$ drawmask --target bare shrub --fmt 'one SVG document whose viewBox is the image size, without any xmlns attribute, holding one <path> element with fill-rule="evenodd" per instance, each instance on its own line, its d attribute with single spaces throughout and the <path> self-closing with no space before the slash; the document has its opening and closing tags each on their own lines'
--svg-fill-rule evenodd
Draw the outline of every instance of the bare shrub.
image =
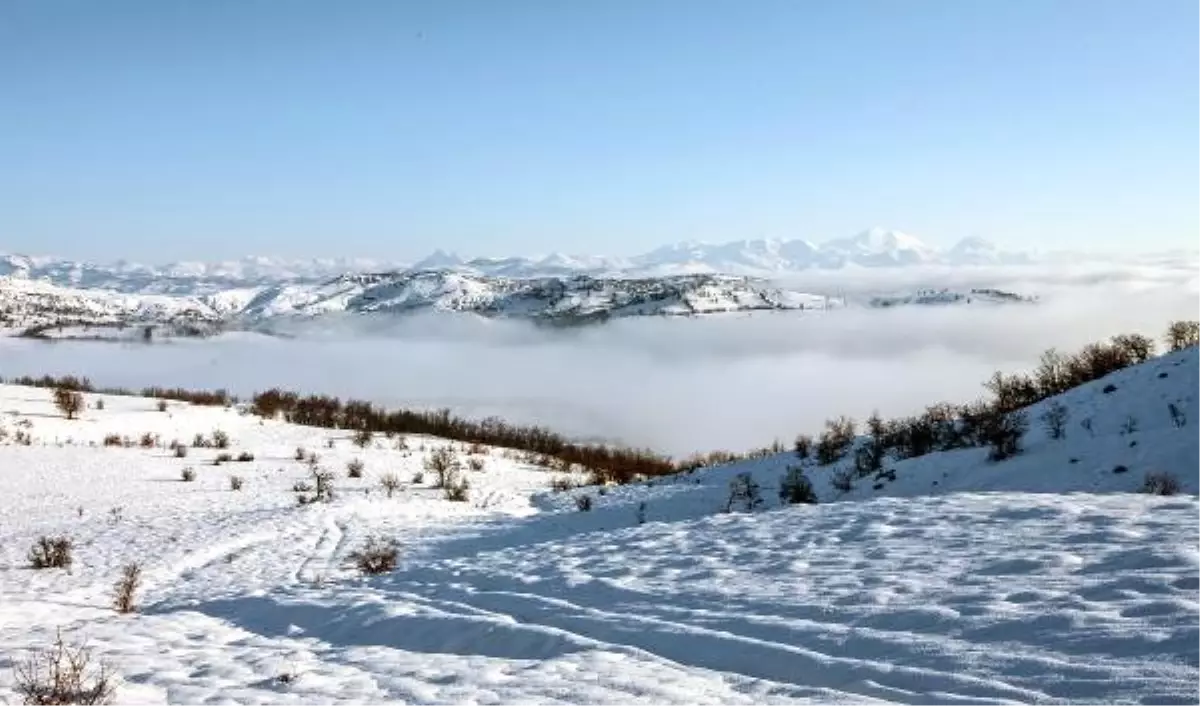
<svg viewBox="0 0 1200 706">
<path fill-rule="evenodd" d="M 647 505 L 644 501 L 639 503 L 635 517 L 637 524 L 641 525 L 645 523 L 647 518 Z"/>
<path fill-rule="evenodd" d="M 1022 452 L 1021 441 L 1028 426 L 1025 413 L 1019 409 L 1007 413 L 995 412 L 988 420 L 983 431 L 984 438 L 989 447 L 988 460 L 995 462 L 1003 461 Z"/>
<path fill-rule="evenodd" d="M 192 443 L 192 448 L 207 448 L 213 445 L 202 433 L 197 433 L 194 437 Z"/>
<path fill-rule="evenodd" d="M 831 477 L 831 484 L 833 488 L 843 494 L 850 492 L 853 488 L 856 472 L 850 469 L 841 469 L 833 473 Z"/>
<path fill-rule="evenodd" d="M 797 436 L 794 442 L 794 450 L 797 457 L 802 460 L 808 459 L 813 445 L 813 441 L 811 436 L 801 434 Z"/>
<path fill-rule="evenodd" d="M 299 480 L 293 483 L 292 491 L 296 493 L 307 493 L 313 490 L 312 486 L 304 480 Z"/>
<path fill-rule="evenodd" d="M 1038 385 L 1030 376 L 1018 373 L 1007 375 L 997 371 L 983 386 L 994 394 L 994 407 L 1001 412 L 1013 411 L 1032 404 L 1040 400 L 1040 392 Z"/>
<path fill-rule="evenodd" d="M 251 462 L 255 460 L 255 456 L 251 453 L 247 451 L 243 451 L 236 457 L 236 461 L 241 462 Z"/>
<path fill-rule="evenodd" d="M 1155 349 L 1155 343 L 1153 339 L 1141 334 L 1120 334 L 1112 337 L 1111 344 L 1120 351 L 1132 363 L 1142 363 L 1153 357 Z"/>
<path fill-rule="evenodd" d="M 85 406 L 85 402 L 82 394 L 75 390 L 64 387 L 58 387 L 53 392 L 53 401 L 56 408 L 69 420 L 75 419 L 78 414 Z"/>
<path fill-rule="evenodd" d="M 1180 482 L 1176 476 L 1165 472 L 1151 472 L 1146 474 L 1140 492 L 1150 494 L 1165 496 L 1169 496 L 1174 495 L 1181 491 L 1182 487 Z"/>
<path fill-rule="evenodd" d="M 104 447 L 119 447 L 123 446 L 123 442 L 122 437 L 118 434 L 113 433 L 105 435 L 103 442 Z"/>
<path fill-rule="evenodd" d="M 303 462 L 305 460 L 307 453 L 304 447 L 297 447 L 294 453 L 294 459 L 299 462 Z"/>
<path fill-rule="evenodd" d="M 593 499 L 591 495 L 586 494 L 575 497 L 575 503 L 578 510 L 586 512 L 591 510 L 593 506 Z"/>
<path fill-rule="evenodd" d="M 435 475 L 434 487 L 443 488 L 452 483 L 457 479 L 460 463 L 454 451 L 449 446 L 442 446 L 432 452 L 424 464 L 425 469 Z"/>
<path fill-rule="evenodd" d="M 94 404 L 94 408 L 99 411 L 103 411 L 105 408 L 105 403 L 102 398 L 96 400 Z"/>
<path fill-rule="evenodd" d="M 388 498 L 392 497 L 395 491 L 401 487 L 401 482 L 398 476 L 392 472 L 388 472 L 380 476 L 379 483 L 380 487 L 384 490 Z"/>
<path fill-rule="evenodd" d="M 468 465 L 468 469 L 475 472 L 480 472 L 484 470 L 485 464 L 484 460 L 481 458 L 473 457 L 468 459 L 467 463 Z"/>
<path fill-rule="evenodd" d="M 424 474 L 420 471 L 416 471 L 413 475 L 411 480 L 413 484 L 418 485 L 423 484 L 424 480 Z"/>
<path fill-rule="evenodd" d="M 232 475 L 229 479 L 229 483 L 231 491 L 240 491 L 244 485 L 244 481 L 241 477 L 236 475 Z"/>
<path fill-rule="evenodd" d="M 230 442 L 230 438 L 228 434 L 222 430 L 218 429 L 212 432 L 211 437 L 213 447 L 220 449 L 225 449 L 229 448 Z"/>
<path fill-rule="evenodd" d="M 1049 437 L 1056 440 L 1064 438 L 1065 434 L 1066 425 L 1069 420 L 1069 410 L 1062 402 L 1055 401 L 1047 407 L 1040 418 Z"/>
<path fill-rule="evenodd" d="M 445 499 L 454 502 L 466 502 L 469 498 L 469 482 L 466 478 L 456 479 L 449 481 L 443 489 Z"/>
<path fill-rule="evenodd" d="M 181 444 L 179 444 L 174 447 L 174 456 L 177 458 L 185 458 L 188 453 L 188 448 Z"/>
<path fill-rule="evenodd" d="M 732 511 L 735 505 L 740 503 L 746 511 L 752 512 L 763 503 L 759 486 L 754 480 L 752 475 L 748 472 L 741 472 L 731 479 L 729 486 L 729 497 L 725 508 L 726 512 Z"/>
<path fill-rule="evenodd" d="M 216 455 L 212 464 L 218 466 L 224 463 L 232 462 L 233 458 L 232 454 L 227 452 L 223 452 Z"/>
<path fill-rule="evenodd" d="M 366 575 L 376 575 L 390 572 L 394 570 L 398 562 L 399 547 L 395 540 L 389 539 L 385 540 L 375 537 L 369 537 L 363 547 L 349 555 L 350 559 L 355 563 L 360 572 Z"/>
<path fill-rule="evenodd" d="M 140 565 L 135 562 L 123 567 L 121 577 L 114 586 L 114 607 L 118 613 L 130 613 L 136 611 L 136 592 L 140 586 L 142 573 Z"/>
<path fill-rule="evenodd" d="M 60 568 L 69 568 L 73 561 L 72 553 L 73 545 L 72 541 L 66 536 L 55 537 L 41 536 L 28 552 L 28 561 L 33 569 Z"/>
<path fill-rule="evenodd" d="M 194 469 L 190 467 L 188 467 L 181 470 L 181 480 L 185 482 L 190 482 L 194 481 L 196 477 L 196 473 Z"/>
<path fill-rule="evenodd" d="M 115 687 L 110 670 L 102 661 L 93 667 L 91 653 L 83 646 L 73 648 L 66 646 L 59 631 L 53 647 L 36 653 L 14 666 L 14 687 L 25 703 L 46 706 L 71 704 L 92 705 L 111 703 L 115 695 Z"/>
<path fill-rule="evenodd" d="M 826 465 L 833 463 L 843 458 L 854 439 L 855 433 L 855 421 L 848 416 L 842 416 L 836 419 L 826 421 L 826 431 L 821 435 L 816 448 L 816 456 L 819 464 Z"/>
<path fill-rule="evenodd" d="M 371 445 L 373 439 L 373 435 L 371 431 L 367 429 L 361 429 L 356 431 L 353 437 L 353 441 L 354 445 L 360 448 L 365 448 Z"/>
<path fill-rule="evenodd" d="M 323 502 L 327 503 L 332 501 L 335 495 L 333 482 L 334 476 L 333 472 L 314 467 L 309 471 L 314 483 L 314 494 L 312 500 L 314 502 Z"/>
<path fill-rule="evenodd" d="M 168 408 L 168 404 L 166 400 L 161 400 L 161 399 L 157 401 L 156 407 L 159 412 L 166 412 Z"/>
<path fill-rule="evenodd" d="M 365 466 L 362 460 L 356 458 L 346 463 L 348 477 L 357 479 L 363 477 L 364 470 Z"/>
<path fill-rule="evenodd" d="M 158 435 L 151 432 L 146 432 L 139 438 L 139 446 L 142 448 L 154 448 L 158 443 L 159 438 Z"/>
<path fill-rule="evenodd" d="M 1200 344 L 1200 321 L 1180 320 L 1171 323 L 1164 338 L 1168 350 L 1174 352 Z"/>
<path fill-rule="evenodd" d="M 789 467 L 780 481 L 779 490 L 780 502 L 786 504 L 815 504 L 819 501 L 811 482 L 804 474 L 802 469 L 798 467 Z"/>
<path fill-rule="evenodd" d="M 568 476 L 558 476 L 551 479 L 550 485 L 551 490 L 555 492 L 562 492 L 571 490 L 575 485 L 571 478 Z"/>
</svg>

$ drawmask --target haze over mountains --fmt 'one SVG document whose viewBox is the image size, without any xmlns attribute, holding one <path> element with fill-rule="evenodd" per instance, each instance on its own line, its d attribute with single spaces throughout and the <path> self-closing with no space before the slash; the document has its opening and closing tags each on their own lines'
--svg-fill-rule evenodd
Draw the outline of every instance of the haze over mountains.
<svg viewBox="0 0 1200 706">
<path fill-rule="evenodd" d="M 937 249 L 906 233 L 874 227 L 856 235 L 816 244 L 803 239 L 783 240 L 763 239 L 734 241 L 720 244 L 684 243 L 663 246 L 633 257 L 577 256 L 554 253 L 539 257 L 465 257 L 439 250 L 411 264 L 360 258 L 343 258 L 300 260 L 268 257 L 251 257 L 215 263 L 179 262 L 157 267 L 122 260 L 109 264 L 89 263 L 63 259 L 12 254 L 0 257 L 0 275 L 46 280 L 59 286 L 108 289 L 128 293 L 203 295 L 238 287 L 251 287 L 290 281 L 309 282 L 328 280 L 346 273 L 448 269 L 480 275 L 521 278 L 577 275 L 651 277 L 685 274 L 733 274 L 766 277 L 815 269 L 837 269 L 851 267 L 890 267 L 933 264 L 954 266 L 1012 264 L 1026 264 L 1038 260 L 1033 254 L 1005 251 L 981 238 L 965 238 L 948 249 Z"/>
</svg>

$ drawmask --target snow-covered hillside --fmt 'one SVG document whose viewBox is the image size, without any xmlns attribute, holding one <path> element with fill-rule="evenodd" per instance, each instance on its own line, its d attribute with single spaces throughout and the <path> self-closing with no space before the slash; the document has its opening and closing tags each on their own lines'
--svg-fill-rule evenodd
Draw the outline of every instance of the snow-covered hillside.
<svg viewBox="0 0 1200 706">
<path fill-rule="evenodd" d="M 647 278 L 594 278 L 582 275 L 565 278 L 512 279 L 442 270 L 345 275 L 323 283 L 294 283 L 225 291 L 198 297 L 122 294 L 108 291 L 61 288 L 43 281 L 0 277 L 0 314 L 8 331 L 19 334 L 31 328 L 39 332 L 51 326 L 85 324 L 95 327 L 110 327 L 119 323 L 141 324 L 155 322 L 165 325 L 186 321 L 224 327 L 271 331 L 276 324 L 337 314 L 401 314 L 425 311 L 465 312 L 488 317 L 513 318 L 568 325 L 627 316 L 686 316 L 740 311 L 816 309 L 831 305 L 825 297 L 776 287 L 764 281 L 744 277 L 700 275 Z"/>
<path fill-rule="evenodd" d="M 552 491 L 553 474 L 497 449 L 477 449 L 468 502 L 451 502 L 417 473 L 432 452 L 450 442 L 424 437 L 374 438 L 365 449 L 353 446 L 349 432 L 302 427 L 224 409 L 91 394 L 79 420 L 64 420 L 44 389 L 0 385 L 0 699 L 16 700 L 11 664 L 52 642 L 57 629 L 72 645 L 83 641 L 117 673 L 119 703 L 363 703 L 367 702 L 794 703 L 1195 702 L 1200 674 L 1200 504 L 1197 500 L 1197 350 L 1193 348 L 1126 369 L 1034 406 L 1029 416 L 1058 401 L 1071 415 L 1065 439 L 1049 439 L 1035 422 L 1018 457 L 991 464 L 979 448 L 939 453 L 890 464 L 843 495 L 829 484 L 836 467 L 805 466 L 822 504 L 780 507 L 774 490 L 794 456 L 782 454 L 625 486 Z M 360 578 L 348 557 L 371 536 L 395 539 L 401 548 L 399 567 L 388 575 Z M 312 476 L 296 447 L 319 455 L 316 466 L 335 471 L 333 502 L 299 505 L 293 485 Z M 25 552 L 43 534 L 74 541 L 72 569 L 29 569 Z M 128 562 L 141 562 L 140 611 L 122 616 L 111 609 L 112 585 Z M 766 500 L 758 511 L 725 513 L 729 480 L 749 472 Z M 193 447 L 180 459 L 166 445 L 226 431 L 230 454 L 254 459 L 212 465 L 221 449 Z M 1135 492 L 1152 470 L 1176 474 L 1184 494 L 1164 498 Z M 395 473 L 402 486 L 391 498 L 379 486 L 384 474 Z M 347 464 L 363 461 L 363 478 L 348 478 Z M 131 447 L 103 445 L 113 435 L 130 439 Z"/>
<path fill-rule="evenodd" d="M 80 337 L 110 335 L 127 327 L 148 325 L 179 330 L 202 331 L 220 322 L 222 313 L 206 302 L 197 298 L 147 294 L 130 295 L 100 290 L 84 290 L 64 288 L 42 281 L 11 277 L 0 277 L 0 334 L 55 335 L 63 333 L 62 329 L 77 329 Z"/>
</svg>

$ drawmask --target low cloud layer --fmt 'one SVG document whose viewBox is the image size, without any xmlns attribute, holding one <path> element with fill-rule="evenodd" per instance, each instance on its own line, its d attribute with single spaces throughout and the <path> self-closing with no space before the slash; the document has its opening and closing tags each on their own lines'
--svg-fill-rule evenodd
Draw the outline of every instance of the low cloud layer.
<svg viewBox="0 0 1200 706">
<path fill-rule="evenodd" d="M 1195 261 L 1065 269 L 1031 268 L 820 275 L 788 284 L 826 293 L 836 289 L 854 295 L 931 286 L 991 286 L 1041 296 L 1037 305 L 906 307 L 892 309 L 719 316 L 701 319 L 632 319 L 584 329 L 551 331 L 520 323 L 441 315 L 385 321 L 349 321 L 291 340 L 239 334 L 212 340 L 149 345 L 0 341 L 2 375 L 83 373 L 99 384 L 139 386 L 152 384 L 198 388 L 226 387 L 242 395 L 273 386 L 363 398 L 393 406 L 449 407 L 468 416 L 498 415 L 514 421 L 537 422 L 576 436 L 619 440 L 678 455 L 717 448 L 743 449 L 819 430 L 825 418 L 845 413 L 861 418 L 877 408 L 884 416 L 909 413 L 937 400 L 967 401 L 983 394 L 982 382 L 995 370 L 1027 370 L 1045 348 L 1073 349 L 1120 332 L 1142 332 L 1158 338 L 1170 319 L 1197 318 L 1198 281 Z"/>
</svg>

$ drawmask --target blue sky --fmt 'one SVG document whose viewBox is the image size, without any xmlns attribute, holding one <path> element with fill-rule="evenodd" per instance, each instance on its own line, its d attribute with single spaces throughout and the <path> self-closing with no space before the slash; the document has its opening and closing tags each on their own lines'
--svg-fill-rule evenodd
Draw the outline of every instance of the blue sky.
<svg viewBox="0 0 1200 706">
<path fill-rule="evenodd" d="M 672 241 L 802 237 L 819 241 L 879 225 L 906 230 L 937 246 L 979 235 L 1014 248 L 1091 247 L 1108 250 L 1195 247 L 1200 225 L 1198 9 L 1196 1 L 1060 0 L 468 0 L 310 2 L 305 0 L 4 0 L 0 10 L 0 249 L 98 259 L 212 259 L 254 254 L 416 258 L 437 247 L 472 255 L 566 252 L 632 254 Z"/>
</svg>

